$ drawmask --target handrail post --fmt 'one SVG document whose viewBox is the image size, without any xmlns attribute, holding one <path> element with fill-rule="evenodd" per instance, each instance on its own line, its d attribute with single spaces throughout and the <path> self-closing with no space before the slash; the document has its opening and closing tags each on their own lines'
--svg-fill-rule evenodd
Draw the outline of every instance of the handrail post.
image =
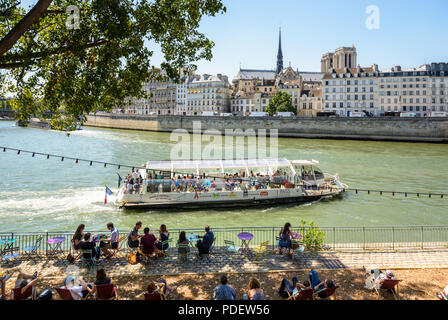
<svg viewBox="0 0 448 320">
<path fill-rule="evenodd" d="M 363 227 L 363 250 L 365 250 L 366 240 L 365 227 Z"/>
<path fill-rule="evenodd" d="M 394 226 L 392 226 L 392 243 L 393 251 L 395 249 L 395 245 L 394 244 L 395 240 L 394 233 Z"/>
<path fill-rule="evenodd" d="M 425 227 L 421 226 L 421 249 L 424 249 L 424 228 Z"/>
<path fill-rule="evenodd" d="M 48 241 L 47 243 L 48 239 L 48 232 L 46 232 L 45 247 L 45 254 L 48 255 Z"/>
<path fill-rule="evenodd" d="M 333 227 L 333 250 L 336 250 L 336 241 L 335 238 L 336 240 L 335 232 L 336 234 L 336 229 L 337 228 Z"/>
</svg>

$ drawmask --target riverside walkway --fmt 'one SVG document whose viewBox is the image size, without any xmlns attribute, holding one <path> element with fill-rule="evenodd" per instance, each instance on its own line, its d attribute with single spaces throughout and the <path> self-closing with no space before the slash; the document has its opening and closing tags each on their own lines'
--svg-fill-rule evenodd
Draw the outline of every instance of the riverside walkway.
<svg viewBox="0 0 448 320">
<path fill-rule="evenodd" d="M 291 259 L 283 255 L 279 255 L 277 249 L 271 248 L 264 257 L 256 261 L 253 252 L 235 253 L 230 253 L 224 248 L 217 248 L 211 256 L 200 259 L 195 253 L 191 253 L 186 263 L 180 263 L 177 254 L 177 247 L 169 250 L 168 257 L 151 260 L 149 264 L 139 263 L 131 266 L 127 261 L 125 252 L 119 253 L 117 257 L 107 260 L 101 259 L 93 270 L 104 267 L 111 276 L 130 275 L 165 275 L 198 274 L 237 273 L 270 272 L 285 272 L 305 270 L 312 268 L 319 270 L 351 270 L 361 269 L 365 266 L 387 269 L 439 269 L 448 268 L 448 249 L 411 249 L 395 251 L 386 249 L 376 250 L 347 250 L 339 251 L 327 250 L 314 252 L 306 251 L 295 259 Z M 52 277 L 64 274 L 69 266 L 79 266 L 81 275 L 90 273 L 86 268 L 82 268 L 79 260 L 72 265 L 62 256 L 58 259 L 43 256 L 34 258 L 20 257 L 11 261 L 0 261 L 0 270 L 5 273 L 9 269 L 19 268 L 24 272 L 32 273 L 36 271 L 43 277 Z"/>
</svg>

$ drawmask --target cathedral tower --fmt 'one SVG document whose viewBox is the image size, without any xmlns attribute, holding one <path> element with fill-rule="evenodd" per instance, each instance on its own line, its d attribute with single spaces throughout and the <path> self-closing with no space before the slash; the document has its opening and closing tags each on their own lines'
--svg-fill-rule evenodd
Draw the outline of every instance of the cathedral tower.
<svg viewBox="0 0 448 320">
<path fill-rule="evenodd" d="M 283 57 L 281 43 L 281 28 L 279 31 L 279 45 L 277 57 L 277 69 L 276 71 L 278 75 L 283 69 Z"/>
</svg>

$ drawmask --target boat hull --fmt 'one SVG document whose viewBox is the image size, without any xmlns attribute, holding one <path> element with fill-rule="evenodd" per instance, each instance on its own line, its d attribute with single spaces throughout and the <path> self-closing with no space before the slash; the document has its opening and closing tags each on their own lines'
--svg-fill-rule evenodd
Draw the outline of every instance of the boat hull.
<svg viewBox="0 0 448 320">
<path fill-rule="evenodd" d="M 146 195 L 121 195 L 121 201 L 115 201 L 117 206 L 128 209 L 166 209 L 170 208 L 181 209 L 227 208 L 232 208 L 262 206 L 289 204 L 300 204 L 312 202 L 319 200 L 323 198 L 328 198 L 342 195 L 345 190 L 337 190 L 329 192 L 320 191 L 315 191 L 303 192 L 298 189 L 285 189 L 281 190 L 274 190 L 251 192 L 247 194 L 239 193 L 227 192 L 203 194 L 198 195 L 192 194 L 175 195 L 170 194 L 164 195 L 156 195 L 151 198 Z"/>
</svg>

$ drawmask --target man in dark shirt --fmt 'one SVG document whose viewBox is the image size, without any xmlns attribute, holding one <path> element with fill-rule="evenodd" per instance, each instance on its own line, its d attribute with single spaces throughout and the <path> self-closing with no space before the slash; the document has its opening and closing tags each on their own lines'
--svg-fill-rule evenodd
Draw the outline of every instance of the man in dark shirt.
<svg viewBox="0 0 448 320">
<path fill-rule="evenodd" d="M 91 241 L 90 242 L 91 235 L 90 233 L 86 233 L 84 236 L 84 242 L 83 240 L 80 244 L 80 249 L 83 250 L 91 250 L 92 254 L 91 256 L 87 253 L 83 253 L 83 258 L 88 260 L 92 257 L 94 257 L 98 260 L 100 256 L 100 252 L 99 248 L 96 247 L 96 243 Z"/>
<path fill-rule="evenodd" d="M 205 230 L 206 234 L 204 236 L 200 236 L 198 237 L 203 239 L 198 241 L 196 246 L 197 246 L 199 252 L 199 256 L 202 256 L 202 254 L 208 254 L 210 248 L 213 243 L 214 239 L 214 235 L 213 232 L 210 231 L 210 227 L 209 226 L 205 226 Z"/>
<path fill-rule="evenodd" d="M 128 239 L 128 247 L 131 248 L 138 248 L 139 246 L 139 240 L 140 236 L 138 235 L 138 231 L 142 226 L 142 222 L 140 221 L 138 221 L 133 229 L 129 234 Z"/>
<path fill-rule="evenodd" d="M 146 227 L 144 230 L 144 235 L 141 239 L 140 242 L 140 246 L 142 251 L 145 255 L 149 255 L 153 254 L 155 250 L 155 246 L 158 241 L 154 235 L 155 234 L 149 233 L 150 229 Z"/>
</svg>

